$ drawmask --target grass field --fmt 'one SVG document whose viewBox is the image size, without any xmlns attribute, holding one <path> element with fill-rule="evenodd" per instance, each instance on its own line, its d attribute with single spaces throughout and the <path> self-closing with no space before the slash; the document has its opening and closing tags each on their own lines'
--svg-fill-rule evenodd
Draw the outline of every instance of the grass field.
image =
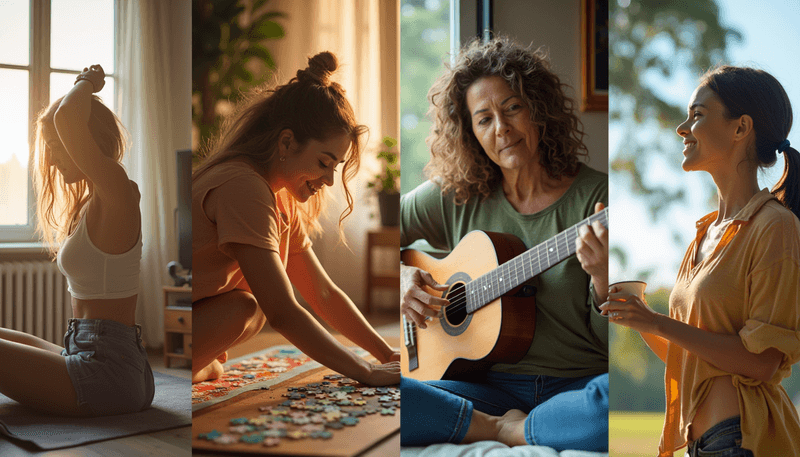
<svg viewBox="0 0 800 457">
<path fill-rule="evenodd" d="M 664 413 L 636 412 L 611 412 L 609 416 L 610 421 L 609 428 L 609 457 L 652 457 L 656 456 L 664 418 Z M 674 457 L 684 457 L 685 449 L 675 452 Z"/>
</svg>

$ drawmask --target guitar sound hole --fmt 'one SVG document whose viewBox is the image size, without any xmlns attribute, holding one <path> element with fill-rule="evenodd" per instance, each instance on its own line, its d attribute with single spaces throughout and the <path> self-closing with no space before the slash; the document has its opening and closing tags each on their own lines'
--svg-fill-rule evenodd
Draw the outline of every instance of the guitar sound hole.
<svg viewBox="0 0 800 457">
<path fill-rule="evenodd" d="M 464 322 L 467 317 L 466 300 L 465 288 L 464 283 L 455 283 L 446 294 L 446 298 L 450 301 L 450 305 L 446 307 L 444 312 L 445 318 L 452 326 L 457 326 Z"/>
</svg>

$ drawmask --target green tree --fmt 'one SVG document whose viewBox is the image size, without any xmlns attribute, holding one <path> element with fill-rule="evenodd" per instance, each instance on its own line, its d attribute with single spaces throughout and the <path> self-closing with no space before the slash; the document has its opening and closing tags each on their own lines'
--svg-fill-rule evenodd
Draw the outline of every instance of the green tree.
<svg viewBox="0 0 800 457">
<path fill-rule="evenodd" d="M 685 107 L 665 101 L 663 92 L 653 85 L 654 80 L 679 77 L 681 73 L 698 76 L 711 67 L 727 61 L 727 44 L 732 40 L 742 40 L 740 32 L 720 24 L 718 5 L 712 0 L 699 0 L 692 2 L 677 0 L 618 0 L 610 3 L 610 40 L 612 44 L 609 66 L 611 104 L 609 114 L 609 122 L 623 128 L 618 154 L 611 164 L 612 179 L 626 182 L 628 190 L 646 201 L 653 220 L 670 205 L 683 201 L 686 197 L 682 189 L 652 184 L 643 178 L 643 171 L 657 154 L 679 169 L 680 156 L 674 153 L 674 129 L 685 118 Z M 652 135 L 644 142 L 638 133 L 646 129 L 656 129 L 655 142 Z M 668 135 L 671 147 L 662 148 L 659 140 L 662 135 Z"/>
<path fill-rule="evenodd" d="M 428 108 L 427 93 L 435 80 L 443 71 L 443 62 L 448 59 L 449 45 L 449 1 L 403 0 L 401 4 L 401 139 L 401 161 L 402 165 L 401 184 L 402 192 L 408 192 L 424 181 L 423 168 L 430 158 L 430 153 L 425 141 L 432 125 L 425 115 Z"/>
</svg>

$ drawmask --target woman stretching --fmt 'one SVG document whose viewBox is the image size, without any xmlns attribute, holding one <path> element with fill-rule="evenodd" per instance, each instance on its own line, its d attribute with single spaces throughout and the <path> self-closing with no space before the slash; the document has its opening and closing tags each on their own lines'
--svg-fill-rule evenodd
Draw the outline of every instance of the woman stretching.
<svg viewBox="0 0 800 457">
<path fill-rule="evenodd" d="M 120 162 L 125 144 L 123 127 L 113 113 L 91 93 L 102 90 L 105 75 L 101 66 L 95 65 L 80 73 L 72 90 L 47 108 L 37 119 L 36 139 L 38 162 L 34 177 L 36 185 L 38 228 L 67 279 L 72 301 L 73 315 L 62 347 L 21 332 L 0 328 L 0 393 L 28 406 L 51 413 L 66 415 L 97 416 L 135 412 L 150 407 L 154 394 L 153 375 L 141 342 L 141 329 L 135 322 L 142 244 L 138 187 L 128 177 Z"/>
<path fill-rule="evenodd" d="M 672 456 L 674 451 L 688 444 L 690 455 L 761 456 L 800 455 L 800 419 L 780 381 L 791 374 L 791 365 L 800 359 L 800 159 L 800 154 L 786 140 L 792 125 L 791 105 L 782 86 L 774 77 L 760 70 L 724 66 L 704 75 L 688 106 L 688 119 L 676 128 L 684 143 L 682 168 L 686 171 L 707 171 L 717 186 L 719 209 L 697 221 L 697 233 L 682 262 L 670 300 L 669 317 L 655 312 L 637 297 L 611 289 L 608 302 L 601 306 L 615 323 L 639 331 L 650 348 L 666 365 L 666 417 L 658 456 Z M 785 155 L 784 175 L 772 191 L 758 189 L 757 168 L 775 163 L 777 150 Z"/>
<path fill-rule="evenodd" d="M 341 86 L 328 78 L 338 65 L 334 55 L 326 51 L 309 59 L 309 65 L 287 84 L 255 93 L 239 106 L 236 114 L 227 121 L 206 158 L 193 175 L 193 329 L 194 333 L 193 383 L 220 377 L 228 348 L 254 337 L 267 322 L 300 350 L 322 364 L 359 382 L 376 386 L 400 383 L 399 355 L 369 325 L 352 301 L 331 281 L 312 250 L 308 234 L 320 228 L 316 218 L 325 203 L 324 186 L 333 186 L 337 169 L 341 165 L 343 185 L 348 205 L 339 222 L 352 211 L 353 199 L 345 183 L 356 174 L 360 159 L 359 140 L 366 128 L 358 124 Z M 376 357 L 383 364 L 370 364 L 337 342 L 295 299 L 292 284 L 300 292 L 315 312 L 340 332 Z"/>
</svg>

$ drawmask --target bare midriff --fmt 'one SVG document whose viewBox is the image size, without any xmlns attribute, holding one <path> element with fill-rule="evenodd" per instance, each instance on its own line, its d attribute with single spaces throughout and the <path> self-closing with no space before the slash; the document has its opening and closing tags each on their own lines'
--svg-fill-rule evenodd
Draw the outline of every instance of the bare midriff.
<svg viewBox="0 0 800 457">
<path fill-rule="evenodd" d="M 738 397 L 738 393 L 732 382 L 731 376 L 722 376 L 711 379 L 712 384 L 709 393 L 699 406 L 689 428 L 689 440 L 693 441 L 698 439 L 710 428 L 726 419 L 740 415 Z"/>
<path fill-rule="evenodd" d="M 72 298 L 73 317 L 83 319 L 102 319 L 115 321 L 131 327 L 135 326 L 135 312 L 138 294 L 133 296 L 117 299 L 80 299 Z"/>
</svg>

